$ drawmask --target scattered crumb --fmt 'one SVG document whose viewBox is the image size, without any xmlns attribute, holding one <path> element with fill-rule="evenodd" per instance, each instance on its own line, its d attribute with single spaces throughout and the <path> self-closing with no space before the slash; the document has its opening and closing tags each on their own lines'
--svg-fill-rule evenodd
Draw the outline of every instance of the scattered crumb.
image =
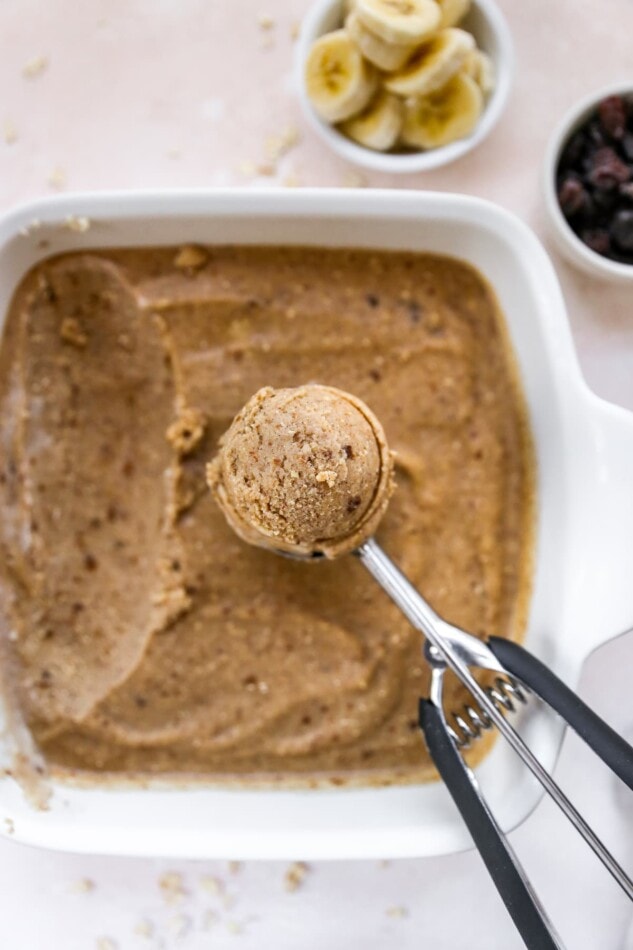
<svg viewBox="0 0 633 950">
<path fill-rule="evenodd" d="M 91 223 L 89 218 L 84 216 L 68 215 L 65 219 L 64 223 L 65 227 L 72 231 L 79 233 L 83 233 L 90 229 Z"/>
<path fill-rule="evenodd" d="M 254 162 L 250 161 L 241 161 L 238 166 L 238 170 L 243 176 L 247 177 L 251 177 L 255 174 L 257 170 L 257 166 Z"/>
<path fill-rule="evenodd" d="M 279 135 L 271 135 L 266 138 L 265 143 L 265 151 L 267 156 L 271 161 L 276 162 L 284 156 L 289 151 L 299 143 L 300 139 L 300 134 L 298 128 L 294 126 L 289 126 Z"/>
<path fill-rule="evenodd" d="M 225 885 L 223 880 L 217 876 L 209 875 L 203 875 L 200 880 L 200 884 L 203 890 L 210 894 L 217 896 L 225 893 Z"/>
<path fill-rule="evenodd" d="M 177 148 L 170 148 L 167 152 L 167 157 L 171 159 L 179 159 L 182 155 L 181 149 Z"/>
<path fill-rule="evenodd" d="M 134 926 L 134 933 L 139 936 L 149 939 L 153 936 L 155 928 L 153 922 L 147 919 L 142 919 Z"/>
<path fill-rule="evenodd" d="M 275 164 L 267 162 L 257 164 L 256 169 L 257 173 L 261 176 L 268 177 L 274 176 L 277 170 Z"/>
<path fill-rule="evenodd" d="M 343 183 L 344 187 L 358 188 L 367 187 L 368 183 L 366 176 L 360 172 L 352 170 L 348 170 L 343 177 Z"/>
<path fill-rule="evenodd" d="M 96 941 L 96 946 L 97 950 L 118 950 L 118 946 L 115 941 L 108 937 L 99 937 Z"/>
<path fill-rule="evenodd" d="M 309 869 L 307 864 L 303 862 L 295 862 L 287 868 L 284 878 L 284 886 L 287 892 L 295 892 L 301 887 Z"/>
<path fill-rule="evenodd" d="M 49 65 L 48 57 L 44 55 L 39 55 L 26 62 L 22 69 L 22 75 L 26 78 L 30 79 L 37 78 L 45 72 Z"/>
<path fill-rule="evenodd" d="M 158 882 L 163 898 L 167 904 L 176 904 L 186 895 L 186 891 L 184 887 L 182 876 L 179 872 L 166 872 L 159 877 Z"/>
<path fill-rule="evenodd" d="M 275 23 L 274 19 L 270 15 L 261 14 L 258 18 L 259 27 L 263 30 L 269 30 L 274 27 Z"/>
<path fill-rule="evenodd" d="M 235 906 L 236 900 L 235 896 L 227 894 L 222 895 L 222 904 L 223 908 L 227 911 L 231 909 Z"/>
<path fill-rule="evenodd" d="M 299 187 L 301 186 L 302 182 L 299 176 L 295 173 L 291 172 L 283 178 L 282 183 L 283 186 L 288 188 Z"/>
<path fill-rule="evenodd" d="M 19 230 L 20 235 L 25 236 L 29 236 L 33 231 L 38 230 L 41 226 L 41 222 L 38 218 L 34 218 L 26 225 L 21 227 Z"/>
<path fill-rule="evenodd" d="M 60 328 L 60 337 L 62 341 L 81 349 L 85 348 L 88 342 L 88 337 L 81 323 L 77 318 L 68 316 L 63 319 Z"/>
<path fill-rule="evenodd" d="M 4 821 L 5 826 L 5 830 L 8 835 L 13 835 L 15 832 L 15 826 L 14 821 L 10 818 L 5 818 Z"/>
<path fill-rule="evenodd" d="M 233 875 L 237 874 L 241 871 L 242 867 L 242 862 L 233 860 L 228 862 L 228 869 L 229 873 Z"/>
<path fill-rule="evenodd" d="M 180 583 L 179 585 L 161 590 L 152 596 L 152 603 L 164 609 L 165 615 L 169 622 L 172 622 L 188 610 L 191 606 L 191 597 Z M 176 903 L 187 892 L 183 890 L 179 896 L 174 895 L 170 900 L 165 894 L 165 899 L 167 903 Z"/>
<path fill-rule="evenodd" d="M 4 140 L 7 145 L 10 145 L 16 142 L 18 138 L 18 132 L 14 122 L 10 119 L 6 119 L 3 125 L 3 134 Z"/>
<path fill-rule="evenodd" d="M 317 473 L 316 477 L 316 481 L 320 483 L 327 483 L 328 487 L 332 488 L 335 486 L 338 476 L 336 471 L 330 470 L 324 470 Z"/>
<path fill-rule="evenodd" d="M 267 34 L 262 40 L 260 44 L 260 48 L 264 50 L 268 50 L 274 48 L 275 42 L 273 35 Z"/>
<path fill-rule="evenodd" d="M 392 918 L 404 918 L 408 916 L 408 909 L 401 905 L 390 906 L 386 911 L 386 915 Z"/>
<path fill-rule="evenodd" d="M 300 31 L 300 24 L 297 20 L 290 24 L 290 36 L 291 40 L 295 41 L 299 37 Z"/>
<path fill-rule="evenodd" d="M 208 908 L 204 913 L 202 919 L 202 930 L 209 930 L 218 923 L 219 918 L 217 912 Z"/>
<path fill-rule="evenodd" d="M 168 928 L 171 934 L 176 938 L 182 938 L 191 930 L 192 924 L 191 918 L 186 915 L 181 913 L 173 916 L 168 922 Z"/>
<path fill-rule="evenodd" d="M 102 28 L 107 26 L 109 21 L 106 17 L 100 17 L 97 21 L 96 25 L 98 26 L 96 27 Z"/>
<path fill-rule="evenodd" d="M 203 439 L 207 423 L 207 417 L 203 411 L 194 407 L 189 407 L 181 410 L 177 418 L 167 429 L 166 438 L 180 456 L 185 456 L 191 453 L 200 443 Z"/>
<path fill-rule="evenodd" d="M 227 931 L 234 935 L 240 935 L 243 931 L 243 926 L 239 923 L 235 921 L 229 920 L 226 924 Z"/>
<path fill-rule="evenodd" d="M 178 252 L 174 259 L 173 264 L 176 268 L 186 270 L 194 270 L 202 267 L 208 262 L 208 253 L 201 247 L 194 245 L 184 245 Z"/>
<path fill-rule="evenodd" d="M 81 878 L 74 882 L 70 887 L 70 891 L 77 894 L 88 893 L 95 889 L 95 882 L 88 878 Z"/>
<path fill-rule="evenodd" d="M 60 166 L 56 166 L 47 177 L 47 182 L 50 187 L 56 190 L 62 189 L 66 183 L 66 172 Z"/>
</svg>

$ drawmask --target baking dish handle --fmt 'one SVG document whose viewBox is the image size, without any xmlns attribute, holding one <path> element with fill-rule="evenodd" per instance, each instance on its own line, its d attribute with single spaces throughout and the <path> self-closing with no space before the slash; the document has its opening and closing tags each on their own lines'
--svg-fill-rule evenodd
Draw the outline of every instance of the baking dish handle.
<svg viewBox="0 0 633 950">
<path fill-rule="evenodd" d="M 581 566 L 574 579 L 577 600 L 584 612 L 588 608 L 590 616 L 585 613 L 579 620 L 579 626 L 588 631 L 585 654 L 633 627 L 633 413 L 603 400 L 591 393 L 588 417 L 591 455 L 594 465 L 594 475 L 584 495 L 582 536 L 577 542 L 583 553 Z"/>
</svg>

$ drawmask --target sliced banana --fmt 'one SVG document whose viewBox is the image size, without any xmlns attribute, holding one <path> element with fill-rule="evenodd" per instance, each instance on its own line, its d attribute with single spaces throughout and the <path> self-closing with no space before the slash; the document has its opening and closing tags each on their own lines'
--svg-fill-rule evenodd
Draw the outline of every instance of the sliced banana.
<svg viewBox="0 0 633 950">
<path fill-rule="evenodd" d="M 471 0 L 436 0 L 440 8 L 440 29 L 452 27 L 462 20 L 470 8 Z"/>
<path fill-rule="evenodd" d="M 471 77 L 459 72 L 443 87 L 427 96 L 411 99 L 405 103 L 405 112 L 401 138 L 402 142 L 410 147 L 428 149 L 440 147 L 467 136 L 473 131 L 481 115 L 483 108 L 483 95 L 479 87 Z"/>
<path fill-rule="evenodd" d="M 384 85 L 387 90 L 405 97 L 426 95 L 444 86 L 447 81 L 460 70 L 468 54 L 475 46 L 474 37 L 469 33 L 461 29 L 451 28 L 442 31 L 427 43 L 416 50 L 402 69 L 385 78 Z"/>
<path fill-rule="evenodd" d="M 375 34 L 387 42 L 406 45 L 414 45 L 430 37 L 438 27 L 440 19 L 440 10 L 435 0 L 356 0 L 355 8 L 363 24 Z"/>
<path fill-rule="evenodd" d="M 313 45 L 306 60 L 305 77 L 307 94 L 318 114 L 329 123 L 340 122 L 360 112 L 371 99 L 377 84 L 377 75 L 372 65 L 366 62 L 344 28 L 320 37 Z"/>
<path fill-rule="evenodd" d="M 361 145 L 379 151 L 386 151 L 393 147 L 399 137 L 403 122 L 404 104 L 400 98 L 381 90 L 361 113 L 343 123 L 340 128 L 343 133 Z"/>
<path fill-rule="evenodd" d="M 463 72 L 475 81 L 482 91 L 485 96 L 489 95 L 495 87 L 495 71 L 493 62 L 489 55 L 478 49 L 473 49 L 468 54 L 462 68 Z"/>
<path fill-rule="evenodd" d="M 388 43 L 365 27 L 360 19 L 357 12 L 352 11 L 348 16 L 345 22 L 345 27 L 365 58 L 383 71 L 391 71 L 399 69 L 410 57 L 415 47 L 407 45 Z"/>
</svg>

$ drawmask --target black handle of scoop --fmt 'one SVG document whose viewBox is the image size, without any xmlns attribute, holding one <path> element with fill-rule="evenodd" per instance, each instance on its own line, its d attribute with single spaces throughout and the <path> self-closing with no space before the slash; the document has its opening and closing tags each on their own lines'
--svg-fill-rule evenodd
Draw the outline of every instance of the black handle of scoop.
<svg viewBox="0 0 633 950">
<path fill-rule="evenodd" d="M 560 945 L 531 891 L 518 862 L 481 795 L 446 729 L 437 706 L 429 700 L 421 700 L 419 706 L 419 721 L 431 758 L 460 812 L 504 903 L 528 950 L 560 950 Z"/>
<path fill-rule="evenodd" d="M 629 788 L 633 790 L 633 747 L 607 724 L 539 660 L 518 644 L 498 637 L 490 637 L 488 645 L 496 657 L 509 673 L 520 680 L 558 713 L 602 760 Z"/>
</svg>

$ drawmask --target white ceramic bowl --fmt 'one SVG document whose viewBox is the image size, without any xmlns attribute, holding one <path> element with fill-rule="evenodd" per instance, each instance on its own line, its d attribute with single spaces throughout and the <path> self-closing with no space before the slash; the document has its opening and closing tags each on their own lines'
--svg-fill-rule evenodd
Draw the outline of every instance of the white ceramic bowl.
<svg viewBox="0 0 633 950">
<path fill-rule="evenodd" d="M 582 662 L 594 647 L 633 625 L 633 552 L 633 415 L 602 401 L 589 391 L 580 375 L 558 283 L 549 259 L 531 231 L 507 211 L 475 198 L 420 192 L 352 189 L 191 192 L 59 196 L 20 208 L 0 219 L 0 316 L 5 315 L 12 293 L 28 269 L 50 254 L 77 249 L 186 243 L 279 244 L 431 251 L 469 260 L 493 286 L 505 317 L 527 399 L 538 464 L 538 517 L 535 576 L 526 640 L 528 647 L 573 687 L 577 683 Z M 448 853 L 471 846 L 469 836 L 445 788 L 439 783 L 405 787 L 290 791 L 168 787 L 150 781 L 144 788 L 78 788 L 55 782 L 49 811 L 35 811 L 12 776 L 0 777 L 0 817 L 13 821 L 14 840 L 71 851 L 197 857 L 292 859 L 398 857 Z M 503 829 L 508 830 L 526 819 L 543 793 L 501 739 L 476 771 Z M 515 723 L 546 767 L 553 768 L 564 728 L 554 715 L 544 720 L 532 703 Z M 11 765 L 11 728 L 0 716 L 0 770 Z M 68 215 L 90 217 L 91 227 L 81 234 L 63 225 Z M 35 218 L 42 223 L 26 237 L 21 233 Z"/>
<path fill-rule="evenodd" d="M 512 38 L 506 22 L 493 0 L 473 0 L 472 7 L 462 23 L 475 37 L 478 45 L 492 58 L 496 74 L 495 87 L 485 106 L 484 112 L 476 128 L 470 136 L 437 149 L 403 154 L 381 153 L 364 147 L 352 141 L 317 115 L 307 95 L 305 83 L 305 63 L 311 46 L 318 37 L 339 27 L 343 19 L 344 0 L 317 0 L 304 18 L 296 48 L 296 82 L 303 111 L 310 125 L 330 148 L 348 161 L 372 170 L 389 173 L 410 173 L 427 171 L 448 164 L 469 152 L 487 136 L 498 120 L 506 104 L 514 73 L 514 52 Z"/>
<path fill-rule="evenodd" d="M 550 137 L 543 167 L 543 184 L 544 202 L 551 234 L 560 252 L 568 261 L 594 277 L 620 284 L 633 284 L 633 266 L 611 260 L 598 254 L 585 245 L 568 224 L 558 203 L 556 187 L 556 174 L 562 150 L 571 136 L 596 110 L 601 99 L 612 94 L 633 92 L 633 85 L 630 80 L 604 87 L 583 98 L 566 113 Z"/>
</svg>

